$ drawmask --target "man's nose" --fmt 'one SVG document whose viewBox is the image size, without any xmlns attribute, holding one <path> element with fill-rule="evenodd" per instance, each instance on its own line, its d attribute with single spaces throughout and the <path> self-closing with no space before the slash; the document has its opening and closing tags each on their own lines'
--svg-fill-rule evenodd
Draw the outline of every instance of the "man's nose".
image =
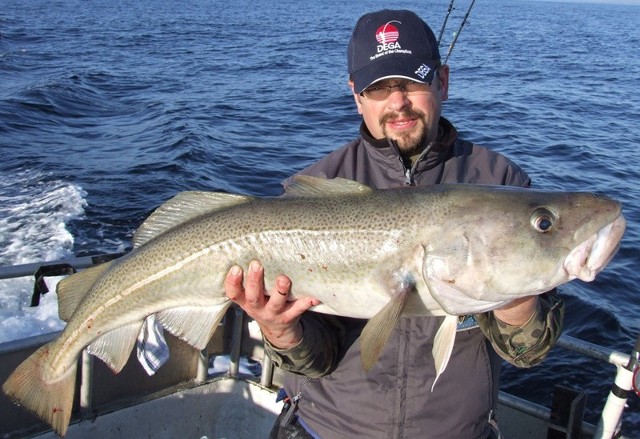
<svg viewBox="0 0 640 439">
<path fill-rule="evenodd" d="M 387 106 L 391 109 L 398 110 L 403 108 L 410 104 L 410 101 L 405 90 L 404 86 L 400 86 L 392 89 L 387 99 Z"/>
</svg>

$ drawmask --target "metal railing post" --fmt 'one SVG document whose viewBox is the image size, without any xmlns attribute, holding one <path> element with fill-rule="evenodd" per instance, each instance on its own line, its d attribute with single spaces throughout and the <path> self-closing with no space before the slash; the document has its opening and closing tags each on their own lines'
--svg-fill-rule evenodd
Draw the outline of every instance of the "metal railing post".
<svg viewBox="0 0 640 439">
<path fill-rule="evenodd" d="M 244 311 L 240 308 L 234 306 L 234 319 L 232 331 L 231 342 L 230 363 L 228 375 L 236 379 L 238 377 L 239 369 L 239 362 L 241 349 L 244 315 Z"/>
<path fill-rule="evenodd" d="M 208 352 L 207 347 L 199 352 L 198 360 L 196 378 L 195 376 L 195 381 L 200 384 L 204 383 L 207 379 L 208 375 Z"/>
<path fill-rule="evenodd" d="M 93 356 L 89 354 L 85 348 L 82 352 L 81 361 L 81 373 L 80 396 L 80 401 L 79 401 L 81 417 L 86 418 L 90 416 L 92 411 L 92 392 L 93 370 Z"/>
<path fill-rule="evenodd" d="M 260 379 L 260 384 L 265 387 L 271 387 L 273 379 L 273 371 L 274 367 L 273 362 L 269 356 L 265 353 L 263 356 L 262 365 L 262 371 Z"/>
</svg>

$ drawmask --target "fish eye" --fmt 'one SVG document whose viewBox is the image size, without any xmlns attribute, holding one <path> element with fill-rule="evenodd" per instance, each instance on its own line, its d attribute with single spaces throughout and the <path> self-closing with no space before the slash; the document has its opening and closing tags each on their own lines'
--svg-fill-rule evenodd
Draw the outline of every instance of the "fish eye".
<svg viewBox="0 0 640 439">
<path fill-rule="evenodd" d="M 545 233 L 550 232 L 558 218 L 549 210 L 545 208 L 539 208 L 534 211 L 531 217 L 530 221 L 533 228 L 537 231 L 541 233 Z"/>
</svg>

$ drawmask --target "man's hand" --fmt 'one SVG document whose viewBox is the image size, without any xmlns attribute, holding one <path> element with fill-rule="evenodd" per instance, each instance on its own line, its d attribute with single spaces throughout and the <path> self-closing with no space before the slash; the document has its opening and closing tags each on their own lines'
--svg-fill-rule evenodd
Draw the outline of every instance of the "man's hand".
<svg viewBox="0 0 640 439">
<path fill-rule="evenodd" d="M 291 286 L 291 281 L 286 275 L 281 275 L 276 278 L 275 290 L 268 296 L 264 281 L 264 269 L 259 261 L 252 261 L 247 272 L 245 285 L 243 287 L 243 272 L 241 267 L 233 266 L 227 275 L 224 286 L 227 297 L 238 305 L 251 317 L 258 323 L 266 339 L 275 347 L 282 349 L 287 349 L 295 346 L 302 340 L 302 327 L 299 320 L 302 313 L 321 302 L 316 299 L 306 297 L 291 301 L 287 301 Z"/>
<path fill-rule="evenodd" d="M 496 318 L 505 323 L 512 326 L 516 326 L 520 327 L 527 323 L 534 314 L 537 308 L 538 302 L 538 296 L 529 296 L 513 300 L 513 301 L 502 307 L 493 311 Z"/>
</svg>

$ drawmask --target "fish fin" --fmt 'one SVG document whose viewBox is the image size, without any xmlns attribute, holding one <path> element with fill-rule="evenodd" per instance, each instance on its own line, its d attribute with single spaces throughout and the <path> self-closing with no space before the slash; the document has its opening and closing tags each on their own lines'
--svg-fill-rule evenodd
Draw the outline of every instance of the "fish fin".
<svg viewBox="0 0 640 439">
<path fill-rule="evenodd" d="M 361 350 L 361 359 L 364 370 L 369 371 L 377 361 L 399 319 L 410 292 L 414 286 L 410 288 L 405 288 L 393 295 L 391 300 L 374 316 L 367 322 L 360 336 Z"/>
<path fill-rule="evenodd" d="M 458 317 L 454 315 L 446 315 L 435 336 L 432 350 L 436 371 L 436 377 L 431 388 L 432 392 L 440 375 L 443 373 L 447 366 L 454 346 L 457 329 Z"/>
<path fill-rule="evenodd" d="M 297 175 L 293 177 L 292 182 L 286 189 L 284 195 L 289 196 L 324 197 L 335 195 L 355 195 L 359 194 L 364 195 L 373 191 L 370 187 L 352 180 L 341 178 L 328 179 L 304 175 Z"/>
<path fill-rule="evenodd" d="M 51 346 L 49 344 L 42 346 L 17 367 L 2 386 L 4 393 L 17 403 L 24 406 L 50 425 L 60 436 L 64 436 L 70 421 L 74 397 L 77 361 L 73 361 L 63 375 L 51 381 L 47 380 L 45 369 L 48 363 Z"/>
<path fill-rule="evenodd" d="M 195 306 L 188 306 L 170 309 L 162 311 L 156 314 L 157 321 L 168 331 L 175 336 L 183 340 L 192 346 L 200 350 L 205 348 L 226 312 L 231 303 L 230 301 L 226 301 L 219 305 L 207 307 Z"/>
<path fill-rule="evenodd" d="M 108 332 L 95 340 L 86 348 L 88 352 L 104 361 L 111 369 L 116 374 L 120 372 L 127 362 L 143 323 L 142 321 L 134 322 Z"/>
<path fill-rule="evenodd" d="M 143 223 L 134 234 L 133 243 L 134 248 L 139 247 L 150 240 L 175 227 L 187 221 L 207 213 L 244 203 L 252 199 L 252 197 L 241 195 L 216 192 L 192 191 L 187 191 L 179 193 L 156 209 Z"/>
<path fill-rule="evenodd" d="M 112 266 L 115 260 L 114 260 L 82 270 L 60 281 L 56 287 L 56 291 L 58 298 L 58 311 L 60 319 L 64 321 L 68 321 L 96 281 L 100 277 Z"/>
</svg>

